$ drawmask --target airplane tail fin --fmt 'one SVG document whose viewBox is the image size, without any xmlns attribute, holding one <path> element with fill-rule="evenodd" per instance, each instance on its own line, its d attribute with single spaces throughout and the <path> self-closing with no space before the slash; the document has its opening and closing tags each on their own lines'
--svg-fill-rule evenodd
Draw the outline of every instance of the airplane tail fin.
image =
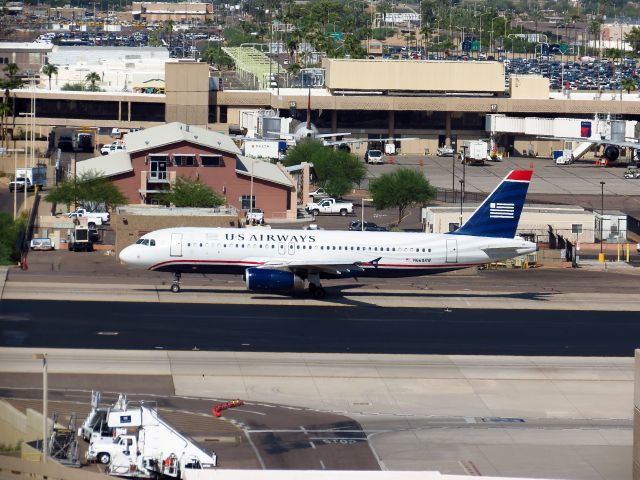
<svg viewBox="0 0 640 480">
<path fill-rule="evenodd" d="M 529 170 L 512 170 L 475 211 L 469 219 L 457 230 L 449 234 L 461 235 L 480 236 L 500 238 L 514 238 L 533 171 Z"/>
</svg>

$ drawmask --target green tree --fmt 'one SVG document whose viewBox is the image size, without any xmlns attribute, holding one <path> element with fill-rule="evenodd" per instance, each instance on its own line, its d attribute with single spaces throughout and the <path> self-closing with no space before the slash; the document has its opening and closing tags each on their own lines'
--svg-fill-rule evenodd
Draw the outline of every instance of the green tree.
<svg viewBox="0 0 640 480">
<path fill-rule="evenodd" d="M 171 50 L 172 42 L 172 34 L 174 30 L 175 22 L 172 20 L 167 20 L 169 21 L 165 21 L 164 25 L 163 30 L 168 36 L 168 44 L 169 50 Z"/>
<path fill-rule="evenodd" d="M 51 80 L 53 74 L 57 75 L 58 73 L 58 69 L 56 65 L 52 64 L 46 64 L 42 69 L 43 74 L 47 75 L 49 84 L 49 90 L 51 90 Z"/>
<path fill-rule="evenodd" d="M 92 91 L 97 91 L 99 87 L 96 87 L 96 82 L 101 80 L 101 79 L 100 75 L 96 72 L 91 72 L 86 75 L 85 80 L 91 83 L 91 86 L 88 88 Z"/>
<path fill-rule="evenodd" d="M 15 264 L 20 259 L 20 253 L 18 247 L 18 241 L 21 231 L 25 229 L 25 217 L 20 217 L 15 221 L 13 220 L 12 215 L 6 212 L 0 212 L 0 264 L 5 265 Z"/>
<path fill-rule="evenodd" d="M 436 197 L 436 190 L 430 184 L 422 172 L 405 168 L 400 168 L 390 173 L 384 174 L 376 179 L 372 180 L 369 186 L 369 190 L 372 196 L 374 205 L 376 209 L 380 210 L 394 207 L 398 208 L 398 226 L 406 216 L 407 208 L 420 204 L 424 204 Z"/>
<path fill-rule="evenodd" d="M 216 46 L 208 46 L 202 51 L 201 56 L 201 60 L 211 65 L 215 65 L 221 70 L 224 68 L 228 69 L 234 65 L 233 60 L 220 48 Z"/>
<path fill-rule="evenodd" d="M 172 186 L 170 191 L 164 194 L 160 195 L 160 200 L 165 203 L 174 205 L 177 207 L 186 207 L 209 208 L 217 207 L 226 204 L 226 199 L 218 194 L 210 187 L 200 181 L 200 179 L 193 180 L 187 177 L 178 177 Z"/>
<path fill-rule="evenodd" d="M 366 169 L 362 162 L 354 155 L 348 152 L 325 146 L 318 140 L 304 140 L 295 147 L 289 150 L 282 162 L 287 166 L 297 165 L 303 162 L 308 162 L 313 164 L 317 180 L 317 184 L 324 189 L 330 196 L 339 197 L 350 192 L 366 175 Z"/>
<path fill-rule="evenodd" d="M 7 129 L 7 125 L 6 118 L 12 113 L 12 109 L 8 102 L 4 101 L 0 105 L 0 130 L 2 137 L 2 142 L 8 149 Z"/>
<path fill-rule="evenodd" d="M 625 39 L 633 48 L 634 52 L 639 53 L 640 51 L 640 28 L 634 26 L 629 33 L 625 34 Z"/>
<path fill-rule="evenodd" d="M 19 66 L 15 63 L 9 63 L 4 66 L 4 71 L 9 78 L 9 80 L 6 86 L 10 89 L 20 88 L 24 82 L 17 77 L 19 70 Z"/>
<path fill-rule="evenodd" d="M 637 87 L 636 82 L 633 78 L 627 77 L 625 77 L 622 81 L 621 85 L 623 89 L 627 91 L 627 93 L 632 93 L 630 92 L 635 91 Z"/>
<path fill-rule="evenodd" d="M 49 191 L 45 197 L 46 202 L 66 205 L 68 209 L 73 203 L 90 211 L 94 211 L 100 208 L 109 209 L 127 203 L 126 197 L 122 193 L 117 187 L 100 173 L 91 171 L 83 174 L 75 178 L 68 179 L 63 182 Z"/>
</svg>

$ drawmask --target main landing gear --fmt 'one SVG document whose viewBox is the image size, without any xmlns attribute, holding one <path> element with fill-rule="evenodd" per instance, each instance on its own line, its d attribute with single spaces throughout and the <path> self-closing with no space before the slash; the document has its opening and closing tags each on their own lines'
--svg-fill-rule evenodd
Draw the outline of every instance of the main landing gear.
<svg viewBox="0 0 640 480">
<path fill-rule="evenodd" d="M 175 271 L 174 275 L 174 279 L 172 284 L 170 288 L 171 292 L 175 293 L 179 293 L 181 291 L 180 284 L 181 277 L 181 273 Z"/>
<path fill-rule="evenodd" d="M 313 274 L 308 276 L 309 287 L 308 285 L 309 292 L 312 297 L 316 299 L 323 299 L 326 295 L 326 290 L 322 287 L 320 282 L 320 278 L 318 274 Z"/>
</svg>

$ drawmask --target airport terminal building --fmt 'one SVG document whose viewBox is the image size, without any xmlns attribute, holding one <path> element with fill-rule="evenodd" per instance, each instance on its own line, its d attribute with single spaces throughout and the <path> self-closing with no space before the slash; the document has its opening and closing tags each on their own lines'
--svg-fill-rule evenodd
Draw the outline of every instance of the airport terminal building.
<svg viewBox="0 0 640 480">
<path fill-rule="evenodd" d="M 518 117 L 567 118 L 592 118 L 597 114 L 608 114 L 630 120 L 640 120 L 640 99 L 637 94 L 596 94 L 590 93 L 550 94 L 548 79 L 534 75 L 512 76 L 507 87 L 503 64 L 496 62 L 400 61 L 388 60 L 325 60 L 325 89 L 312 89 L 310 104 L 312 122 L 321 133 L 349 132 L 358 138 L 416 137 L 420 140 L 398 144 L 400 153 L 433 154 L 440 145 L 461 143 L 464 139 L 486 138 L 491 132 L 487 132 L 487 114 L 501 114 Z M 10 134 L 25 123 L 32 95 L 36 102 L 36 125 L 40 130 L 57 126 L 92 126 L 106 129 L 147 127 L 175 121 L 226 133 L 238 126 L 242 109 L 274 109 L 283 117 L 290 116 L 303 122 L 306 118 L 308 89 L 273 88 L 265 90 L 223 90 L 207 64 L 190 61 L 170 61 L 165 64 L 166 93 L 98 92 L 72 92 L 22 89 L 8 92 L 13 113 L 8 124 Z M 496 134 L 496 140 L 508 155 L 518 155 L 528 151 L 532 143 L 536 152 L 545 156 L 554 148 L 561 148 L 561 142 L 545 140 L 523 134 Z M 359 145 L 364 152 L 367 145 Z"/>
</svg>

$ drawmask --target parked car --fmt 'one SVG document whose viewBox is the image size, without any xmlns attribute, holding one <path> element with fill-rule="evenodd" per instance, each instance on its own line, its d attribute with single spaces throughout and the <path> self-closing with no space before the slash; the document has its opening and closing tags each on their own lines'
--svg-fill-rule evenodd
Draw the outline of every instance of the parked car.
<svg viewBox="0 0 640 480">
<path fill-rule="evenodd" d="M 355 220 L 350 223 L 348 229 L 351 231 L 388 231 L 387 227 L 379 226 L 375 223 L 371 222 L 364 222 L 364 229 L 362 221 Z"/>
<path fill-rule="evenodd" d="M 264 215 L 263 211 L 259 208 L 253 208 L 248 210 L 246 215 L 247 223 L 263 223 L 264 221 Z"/>
<path fill-rule="evenodd" d="M 449 146 L 442 146 L 444 147 L 439 147 L 436 152 L 436 155 L 439 157 L 453 156 L 455 152 L 453 148 Z"/>
<path fill-rule="evenodd" d="M 384 163 L 384 159 L 383 154 L 381 150 L 371 149 L 373 150 L 368 150 L 365 154 L 364 159 L 366 163 L 373 164 L 380 164 Z"/>
<path fill-rule="evenodd" d="M 30 242 L 30 250 L 54 250 L 54 244 L 50 238 L 33 238 Z"/>
<path fill-rule="evenodd" d="M 310 193 L 309 195 L 315 199 L 316 198 L 324 198 L 328 196 L 324 189 L 322 188 L 317 188 L 317 189 Z"/>
</svg>

